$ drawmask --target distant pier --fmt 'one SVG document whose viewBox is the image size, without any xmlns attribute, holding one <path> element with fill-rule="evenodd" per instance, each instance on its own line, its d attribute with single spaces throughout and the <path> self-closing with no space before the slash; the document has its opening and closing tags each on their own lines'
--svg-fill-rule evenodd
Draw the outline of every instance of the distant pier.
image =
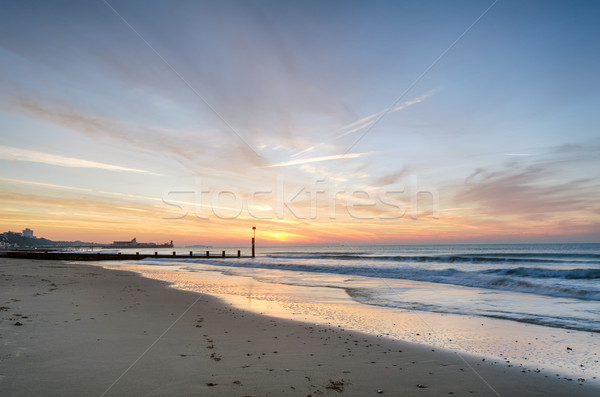
<svg viewBox="0 0 600 397">
<path fill-rule="evenodd" d="M 233 255 L 226 255 L 226 251 L 214 252 L 206 251 L 203 255 L 190 251 L 186 254 L 178 254 L 175 250 L 171 255 L 157 252 L 153 254 L 143 253 L 128 254 L 122 253 L 92 253 L 70 252 L 56 252 L 37 250 L 31 250 L 27 251 L 8 251 L 0 252 L 0 257 L 23 259 L 53 260 L 90 261 L 107 261 L 130 260 L 139 260 L 151 258 L 160 259 L 182 259 L 197 258 L 224 259 L 247 258 L 252 258 L 252 256 L 242 256 L 240 249 Z"/>
</svg>

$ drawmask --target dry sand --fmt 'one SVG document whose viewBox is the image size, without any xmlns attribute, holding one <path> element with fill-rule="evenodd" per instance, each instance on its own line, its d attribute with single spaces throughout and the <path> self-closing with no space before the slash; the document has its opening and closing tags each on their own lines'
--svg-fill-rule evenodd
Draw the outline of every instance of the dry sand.
<svg viewBox="0 0 600 397">
<path fill-rule="evenodd" d="M 132 273 L 57 261 L 0 260 L 0 396 L 104 396 L 142 395 L 259 396 L 329 396 L 408 395 L 429 396 L 452 395 L 507 396 L 599 396 L 600 388 L 588 382 L 581 384 L 575 380 L 559 379 L 552 373 L 535 373 L 474 357 L 461 356 L 429 347 L 364 335 L 339 329 L 271 318 L 238 310 L 213 297 L 168 288 L 165 283 L 140 277 Z"/>
</svg>

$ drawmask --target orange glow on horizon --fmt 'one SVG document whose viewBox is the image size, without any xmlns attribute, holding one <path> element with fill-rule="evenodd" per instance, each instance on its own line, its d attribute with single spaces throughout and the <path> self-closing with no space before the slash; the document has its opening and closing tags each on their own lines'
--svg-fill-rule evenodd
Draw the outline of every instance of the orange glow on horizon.
<svg viewBox="0 0 600 397">
<path fill-rule="evenodd" d="M 58 241 L 76 241 L 110 243 L 115 240 L 129 240 L 135 237 L 141 242 L 163 243 L 172 240 L 178 246 L 198 244 L 248 245 L 252 236 L 252 226 L 257 226 L 256 235 L 258 244 L 323 244 L 327 243 L 352 244 L 412 244 L 431 243 L 529 241 L 559 241 L 567 236 L 570 241 L 594 241 L 594 236 L 600 236 L 600 214 L 593 216 L 580 216 L 575 212 L 544 216 L 539 219 L 512 214 L 501 215 L 485 214 L 481 208 L 465 208 L 458 211 L 440 211 L 439 220 L 423 211 L 415 220 L 408 216 L 396 219 L 354 218 L 341 208 L 334 220 L 321 214 L 315 219 L 299 219 L 286 212 L 283 218 L 257 219 L 244 213 L 234 219 L 225 219 L 214 216 L 208 219 L 200 219 L 192 213 L 180 218 L 168 218 L 170 209 L 154 201 L 144 201 L 127 198 L 111 198 L 68 192 L 52 194 L 42 188 L 22 187 L 18 190 L 9 184 L 4 184 L 0 217 L 0 232 L 9 231 L 19 232 L 26 228 L 33 229 L 36 236 Z"/>
</svg>

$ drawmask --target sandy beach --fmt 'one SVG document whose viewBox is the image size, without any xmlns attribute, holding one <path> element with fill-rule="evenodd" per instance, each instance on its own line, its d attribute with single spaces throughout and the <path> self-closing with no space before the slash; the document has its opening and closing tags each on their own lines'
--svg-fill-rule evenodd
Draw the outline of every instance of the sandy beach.
<svg viewBox="0 0 600 397">
<path fill-rule="evenodd" d="M 517 395 L 594 396 L 600 394 L 600 389 L 593 384 L 558 377 L 550 373 L 528 371 L 476 357 L 469 357 L 425 346 L 346 331 L 342 329 L 272 318 L 242 311 L 214 297 L 169 288 L 164 282 L 143 278 L 133 273 L 58 261 L 0 260 L 0 394 L 8 396 L 46 395 L 50 396 L 173 395 L 233 396 L 406 395 L 432 396 L 451 395 L 513 396 Z"/>
</svg>

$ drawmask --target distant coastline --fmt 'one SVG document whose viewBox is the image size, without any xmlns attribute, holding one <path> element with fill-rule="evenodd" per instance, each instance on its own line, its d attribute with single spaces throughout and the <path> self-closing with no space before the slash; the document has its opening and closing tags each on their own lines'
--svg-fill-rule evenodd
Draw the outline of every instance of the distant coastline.
<svg viewBox="0 0 600 397">
<path fill-rule="evenodd" d="M 162 243 L 156 243 L 152 242 L 144 243 L 137 242 L 137 238 L 127 241 L 114 241 L 110 244 L 89 242 L 75 241 L 54 241 L 44 238 L 37 237 L 33 235 L 33 231 L 29 229 L 25 229 L 22 233 L 9 231 L 0 234 L 0 249 L 20 249 L 43 248 L 109 248 L 113 249 L 132 248 L 170 248 L 174 247 L 173 241 Z"/>
</svg>

